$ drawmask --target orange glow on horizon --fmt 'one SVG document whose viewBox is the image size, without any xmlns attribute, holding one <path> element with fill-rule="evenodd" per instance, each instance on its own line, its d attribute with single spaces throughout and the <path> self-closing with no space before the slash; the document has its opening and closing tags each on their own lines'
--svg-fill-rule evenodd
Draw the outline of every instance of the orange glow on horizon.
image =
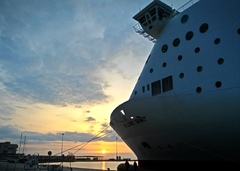
<svg viewBox="0 0 240 171">
<path fill-rule="evenodd" d="M 69 149 L 77 145 L 75 142 L 72 142 L 66 141 L 64 142 L 63 143 L 63 154 L 66 156 L 70 154 L 72 154 L 76 156 L 83 156 L 87 155 L 94 156 L 94 155 L 98 156 L 102 156 L 105 158 L 115 158 L 116 154 L 116 142 L 95 141 L 88 144 L 83 148 L 80 151 L 79 148 L 75 148 L 68 151 L 68 149 Z M 52 151 L 52 155 L 56 154 L 60 155 L 61 149 L 61 141 L 57 142 L 53 141 L 49 143 L 51 144 L 32 144 L 29 142 L 26 146 L 25 154 L 32 154 L 37 153 L 40 155 L 47 155 L 48 151 Z M 130 156 L 135 159 L 136 158 L 132 151 L 129 148 L 124 142 L 119 141 L 117 145 L 117 151 L 119 156 L 129 157 Z M 84 142 L 78 142 L 78 144 L 84 144 Z"/>
</svg>

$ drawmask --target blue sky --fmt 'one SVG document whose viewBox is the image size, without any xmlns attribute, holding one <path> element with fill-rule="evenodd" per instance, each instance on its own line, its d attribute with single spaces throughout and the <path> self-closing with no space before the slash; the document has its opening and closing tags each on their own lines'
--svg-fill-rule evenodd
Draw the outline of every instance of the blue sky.
<svg viewBox="0 0 240 171">
<path fill-rule="evenodd" d="M 108 126 L 111 111 L 119 104 L 127 100 L 146 60 L 151 50 L 153 43 L 136 34 L 132 27 L 136 22 L 132 18 L 137 12 L 151 2 L 150 0 L 52 0 L 0 0 L 0 141 L 11 141 L 18 144 L 21 132 L 27 135 L 28 143 L 35 142 L 58 141 L 61 137 L 61 132 L 66 132 L 66 141 L 86 141 L 95 134 L 93 130 L 100 131 Z M 188 1 L 165 0 L 165 2 L 177 8 Z M 107 135 L 102 141 L 115 141 L 116 134 L 112 133 Z M 67 129 L 73 124 L 81 124 L 85 127 Z M 48 124 L 53 126 L 44 129 Z"/>
</svg>

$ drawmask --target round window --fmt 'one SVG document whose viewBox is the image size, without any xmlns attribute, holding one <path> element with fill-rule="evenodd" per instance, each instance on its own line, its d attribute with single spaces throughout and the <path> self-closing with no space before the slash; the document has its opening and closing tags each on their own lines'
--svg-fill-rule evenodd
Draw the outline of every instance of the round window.
<svg viewBox="0 0 240 171">
<path fill-rule="evenodd" d="M 208 25 L 209 24 L 205 23 L 201 25 L 199 30 L 201 33 L 205 33 L 208 29 Z"/>
<path fill-rule="evenodd" d="M 162 51 L 163 53 L 167 52 L 168 48 L 168 45 L 166 44 L 165 43 L 162 47 Z"/>
<path fill-rule="evenodd" d="M 194 33 L 191 31 L 189 31 L 186 35 L 186 37 L 185 35 L 186 40 L 191 40 L 193 37 Z"/>
<path fill-rule="evenodd" d="M 202 66 L 198 66 L 197 69 L 198 72 L 201 72 L 202 70 Z"/>
<path fill-rule="evenodd" d="M 184 24 L 188 21 L 188 15 L 183 15 L 181 19 L 181 23 Z"/>
<path fill-rule="evenodd" d="M 217 62 L 218 62 L 219 66 L 220 65 L 224 63 L 224 59 L 223 58 L 219 58 Z"/>
<path fill-rule="evenodd" d="M 165 62 L 161 65 L 164 67 L 168 66 L 167 65 L 167 63 Z"/>
<path fill-rule="evenodd" d="M 181 61 L 183 57 L 181 56 L 183 55 L 179 55 L 178 58 L 179 61 Z"/>
<path fill-rule="evenodd" d="M 173 41 L 173 46 L 176 47 L 180 44 L 180 40 L 181 39 L 177 38 Z"/>
<path fill-rule="evenodd" d="M 197 93 L 201 93 L 202 89 L 201 87 L 197 87 L 196 90 Z"/>
<path fill-rule="evenodd" d="M 180 73 L 179 76 L 181 78 L 183 78 L 184 77 L 184 73 Z"/>
<path fill-rule="evenodd" d="M 199 53 L 200 52 L 200 48 L 198 47 L 196 48 L 195 49 L 195 53 Z"/>
<path fill-rule="evenodd" d="M 218 38 L 217 37 L 214 41 L 215 44 L 219 44 L 220 43 L 220 39 Z"/>
<path fill-rule="evenodd" d="M 222 84 L 221 81 L 217 81 L 215 84 L 216 87 L 219 88 L 220 88 Z"/>
</svg>

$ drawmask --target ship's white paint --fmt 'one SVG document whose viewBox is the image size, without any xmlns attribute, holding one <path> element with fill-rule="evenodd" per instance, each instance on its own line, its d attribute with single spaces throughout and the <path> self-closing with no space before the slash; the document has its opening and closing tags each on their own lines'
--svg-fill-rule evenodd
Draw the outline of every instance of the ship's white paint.
<svg viewBox="0 0 240 171">
<path fill-rule="evenodd" d="M 222 0 L 201 0 L 172 19 L 171 19 L 161 32 L 154 46 L 150 57 L 146 63 L 129 100 L 117 107 L 113 112 L 111 116 L 111 126 L 134 152 L 139 160 L 227 160 L 236 162 L 240 162 L 240 49 L 240 35 L 237 30 L 240 29 L 240 0 L 234 0 L 230 1 Z M 157 80 L 160 80 L 172 74 L 173 82 L 173 90 L 168 91 L 152 97 L 151 88 L 148 92 L 146 86 Z M 203 23 L 207 23 L 209 27 L 206 33 L 200 33 L 199 28 Z M 188 31 L 193 31 L 194 35 L 192 39 L 188 41 L 184 38 Z M 175 38 L 179 38 L 181 42 L 178 47 L 173 47 L 172 43 Z M 190 17 L 185 24 L 181 24 L 181 17 L 186 14 Z M 167 53 L 163 53 L 161 49 L 164 44 L 168 45 Z M 220 65 L 218 63 L 219 58 L 224 58 L 224 63 Z M 215 45 L 214 41 L 216 38 L 220 38 L 220 43 Z M 221 81 L 221 85 L 218 89 L 215 85 L 217 81 Z M 195 92 L 197 87 L 201 87 L 203 90 L 199 93 Z M 197 71 L 197 66 L 202 66 L 202 72 Z M 194 51 L 196 47 L 200 48 L 199 54 Z M 184 72 L 184 77 L 180 79 L 179 74 Z M 182 61 L 178 60 L 178 55 L 182 55 Z M 145 92 L 142 92 L 142 86 L 145 86 Z M 165 61 L 166 67 L 161 66 Z M 154 70 L 150 74 L 150 69 Z"/>
</svg>

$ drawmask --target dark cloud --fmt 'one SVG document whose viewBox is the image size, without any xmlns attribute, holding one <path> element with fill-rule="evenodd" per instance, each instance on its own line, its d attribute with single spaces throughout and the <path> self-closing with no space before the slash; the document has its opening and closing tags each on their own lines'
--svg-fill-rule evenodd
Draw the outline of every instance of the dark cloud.
<svg viewBox="0 0 240 171">
<path fill-rule="evenodd" d="M 75 105 L 75 108 L 82 108 L 82 106 L 80 105 Z"/>
<path fill-rule="evenodd" d="M 7 125 L 3 126 L 0 126 L 0 131 L 1 139 L 7 139 L 5 140 L 10 139 L 18 139 L 20 138 L 20 134 L 21 134 L 19 130 L 13 126 L 11 125 Z"/>
<path fill-rule="evenodd" d="M 91 133 L 68 132 L 48 133 L 43 133 L 27 131 L 21 132 L 18 128 L 13 126 L 14 125 L 8 125 L 4 126 L 0 126 L 0 131 L 1 139 L 10 140 L 13 142 L 11 143 L 16 143 L 18 144 L 20 139 L 21 133 L 23 138 L 25 135 L 27 138 L 28 143 L 44 143 L 52 141 L 61 141 L 62 139 L 62 133 L 64 133 L 64 141 L 81 142 L 86 142 L 96 137 L 97 133 L 96 135 Z M 109 128 L 111 130 L 106 130 L 100 135 L 105 135 L 101 137 L 105 139 L 104 140 L 110 141 L 114 141 L 114 136 L 116 136 L 116 134 L 112 132 L 113 131 Z"/>
<path fill-rule="evenodd" d="M 2 120 L 5 125 L 5 121 L 10 121 L 15 114 L 16 114 L 15 109 L 15 105 L 13 101 L 10 99 L 18 99 L 13 96 L 10 96 L 10 97 L 5 93 L 7 92 L 1 91 L 1 88 L 0 91 L 0 95 L 1 93 L 0 98 L 0 124 L 1 126 L 1 122 Z M 17 106 L 16 108 L 18 108 Z"/>
<path fill-rule="evenodd" d="M 85 120 L 85 122 L 89 122 L 96 121 L 96 119 L 92 117 L 87 117 Z"/>
<path fill-rule="evenodd" d="M 27 107 L 23 106 L 16 106 L 16 108 L 23 109 L 27 109 Z"/>
<path fill-rule="evenodd" d="M 109 125 L 110 124 L 104 123 L 100 125 L 104 128 L 107 128 Z"/>
<path fill-rule="evenodd" d="M 11 118 L 4 116 L 0 116 L 0 120 L 5 121 L 10 121 L 11 119 Z"/>
<path fill-rule="evenodd" d="M 15 110 L 10 106 L 2 102 L 2 104 L 0 106 L 0 113 L 3 119 L 3 117 L 7 117 L 6 118 L 13 116 L 11 115 L 15 114 Z"/>
</svg>

